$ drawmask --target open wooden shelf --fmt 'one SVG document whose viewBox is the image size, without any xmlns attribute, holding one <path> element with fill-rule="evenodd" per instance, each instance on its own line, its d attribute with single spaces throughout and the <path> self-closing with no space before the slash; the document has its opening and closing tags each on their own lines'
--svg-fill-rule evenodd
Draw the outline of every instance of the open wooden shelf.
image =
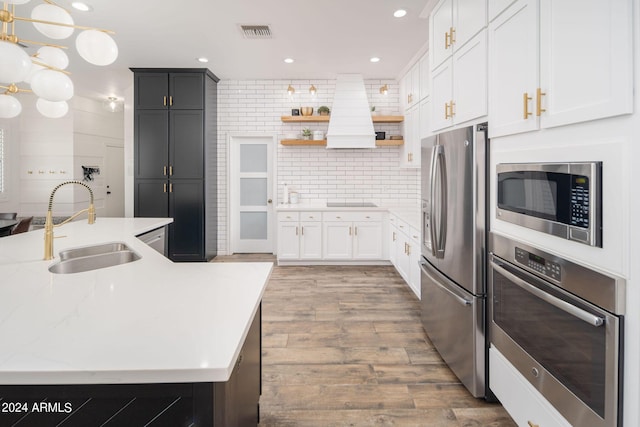
<svg viewBox="0 0 640 427">
<path fill-rule="evenodd" d="M 326 140 L 312 140 L 290 139 L 285 139 L 280 141 L 280 145 L 293 146 L 326 146 L 327 142 Z M 376 140 L 376 146 L 400 146 L 404 144 L 404 140 Z"/>
<path fill-rule="evenodd" d="M 319 115 L 315 116 L 281 116 L 281 121 L 287 123 L 318 123 L 329 122 L 330 116 L 322 116 Z M 404 120 L 404 116 L 372 116 L 372 121 L 375 123 L 402 123 Z"/>
</svg>

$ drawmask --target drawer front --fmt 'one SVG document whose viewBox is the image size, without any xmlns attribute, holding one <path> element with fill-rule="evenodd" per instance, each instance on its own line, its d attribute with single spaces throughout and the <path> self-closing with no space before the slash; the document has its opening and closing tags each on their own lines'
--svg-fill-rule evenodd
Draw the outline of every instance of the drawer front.
<svg viewBox="0 0 640 427">
<path fill-rule="evenodd" d="M 327 222 L 342 221 L 347 221 L 351 222 L 356 221 L 362 222 L 375 221 L 382 221 L 382 212 L 361 212 L 339 211 L 329 211 L 327 212 L 323 212 L 322 219 Z"/>
<path fill-rule="evenodd" d="M 278 221 L 283 222 L 298 222 L 299 220 L 299 212 L 278 212 Z"/>
<path fill-rule="evenodd" d="M 419 230 L 413 227 L 409 227 L 409 232 L 408 230 L 409 237 L 413 244 L 418 248 L 420 247 L 420 237 L 421 235 Z"/>
<path fill-rule="evenodd" d="M 408 223 L 404 221 L 397 217 L 395 225 L 398 229 L 400 231 L 408 235 L 409 235 L 411 231 L 410 230 L 411 228 Z"/>
<path fill-rule="evenodd" d="M 312 211 L 308 212 L 304 212 L 304 211 L 299 213 L 299 215 L 300 221 L 311 222 L 320 222 L 322 219 L 322 212 Z"/>
</svg>

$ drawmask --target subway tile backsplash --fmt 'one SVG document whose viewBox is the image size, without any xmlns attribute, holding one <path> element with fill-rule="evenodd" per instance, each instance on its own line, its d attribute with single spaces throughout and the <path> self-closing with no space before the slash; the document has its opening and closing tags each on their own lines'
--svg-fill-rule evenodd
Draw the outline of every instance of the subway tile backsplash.
<svg viewBox="0 0 640 427">
<path fill-rule="evenodd" d="M 273 200 L 281 201 L 283 183 L 299 194 L 300 202 L 324 200 L 348 200 L 353 199 L 371 201 L 384 205 L 417 203 L 419 196 L 420 171 L 416 169 L 399 169 L 399 147 L 378 147 L 374 149 L 352 149 L 328 150 L 324 147 L 285 146 L 277 144 L 277 183 L 278 193 Z M 280 116 L 291 115 L 291 109 L 306 106 L 313 106 L 315 116 L 318 106 L 325 105 L 331 109 L 336 80 L 221 80 L 218 84 L 218 178 L 219 224 L 218 247 L 219 253 L 226 253 L 227 249 L 227 144 L 229 134 L 252 133 L 266 135 L 276 135 L 278 140 L 297 138 L 304 127 L 327 132 L 328 123 L 283 123 Z M 365 80 L 370 105 L 375 106 L 378 113 L 400 115 L 398 84 L 393 79 L 371 80 Z M 374 124 L 375 130 L 386 132 L 386 136 L 403 134 L 402 124 Z M 387 96 L 379 94 L 379 87 L 386 83 L 389 89 Z M 317 94 L 314 98 L 307 92 L 312 83 L 317 89 Z M 297 92 L 291 97 L 287 94 L 287 85 L 292 85 Z"/>
</svg>

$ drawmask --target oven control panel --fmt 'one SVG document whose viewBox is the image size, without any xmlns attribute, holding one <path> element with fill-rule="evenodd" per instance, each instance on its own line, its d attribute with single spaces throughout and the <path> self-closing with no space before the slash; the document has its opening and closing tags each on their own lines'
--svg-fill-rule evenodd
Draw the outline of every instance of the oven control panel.
<svg viewBox="0 0 640 427">
<path fill-rule="evenodd" d="M 531 253 L 516 246 L 515 251 L 515 260 L 519 263 L 537 272 L 558 282 L 561 282 L 562 273 L 560 264 L 546 259 L 545 258 Z"/>
</svg>

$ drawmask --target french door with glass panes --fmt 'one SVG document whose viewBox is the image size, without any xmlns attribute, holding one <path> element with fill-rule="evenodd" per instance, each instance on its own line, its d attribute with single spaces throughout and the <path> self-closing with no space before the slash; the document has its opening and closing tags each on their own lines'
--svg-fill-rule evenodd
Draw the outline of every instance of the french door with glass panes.
<svg viewBox="0 0 640 427">
<path fill-rule="evenodd" d="M 230 156 L 230 181 L 229 186 L 230 216 L 229 223 L 231 239 L 229 253 L 274 253 L 273 208 L 273 202 L 274 150 L 275 140 L 273 136 L 229 136 Z"/>
</svg>

